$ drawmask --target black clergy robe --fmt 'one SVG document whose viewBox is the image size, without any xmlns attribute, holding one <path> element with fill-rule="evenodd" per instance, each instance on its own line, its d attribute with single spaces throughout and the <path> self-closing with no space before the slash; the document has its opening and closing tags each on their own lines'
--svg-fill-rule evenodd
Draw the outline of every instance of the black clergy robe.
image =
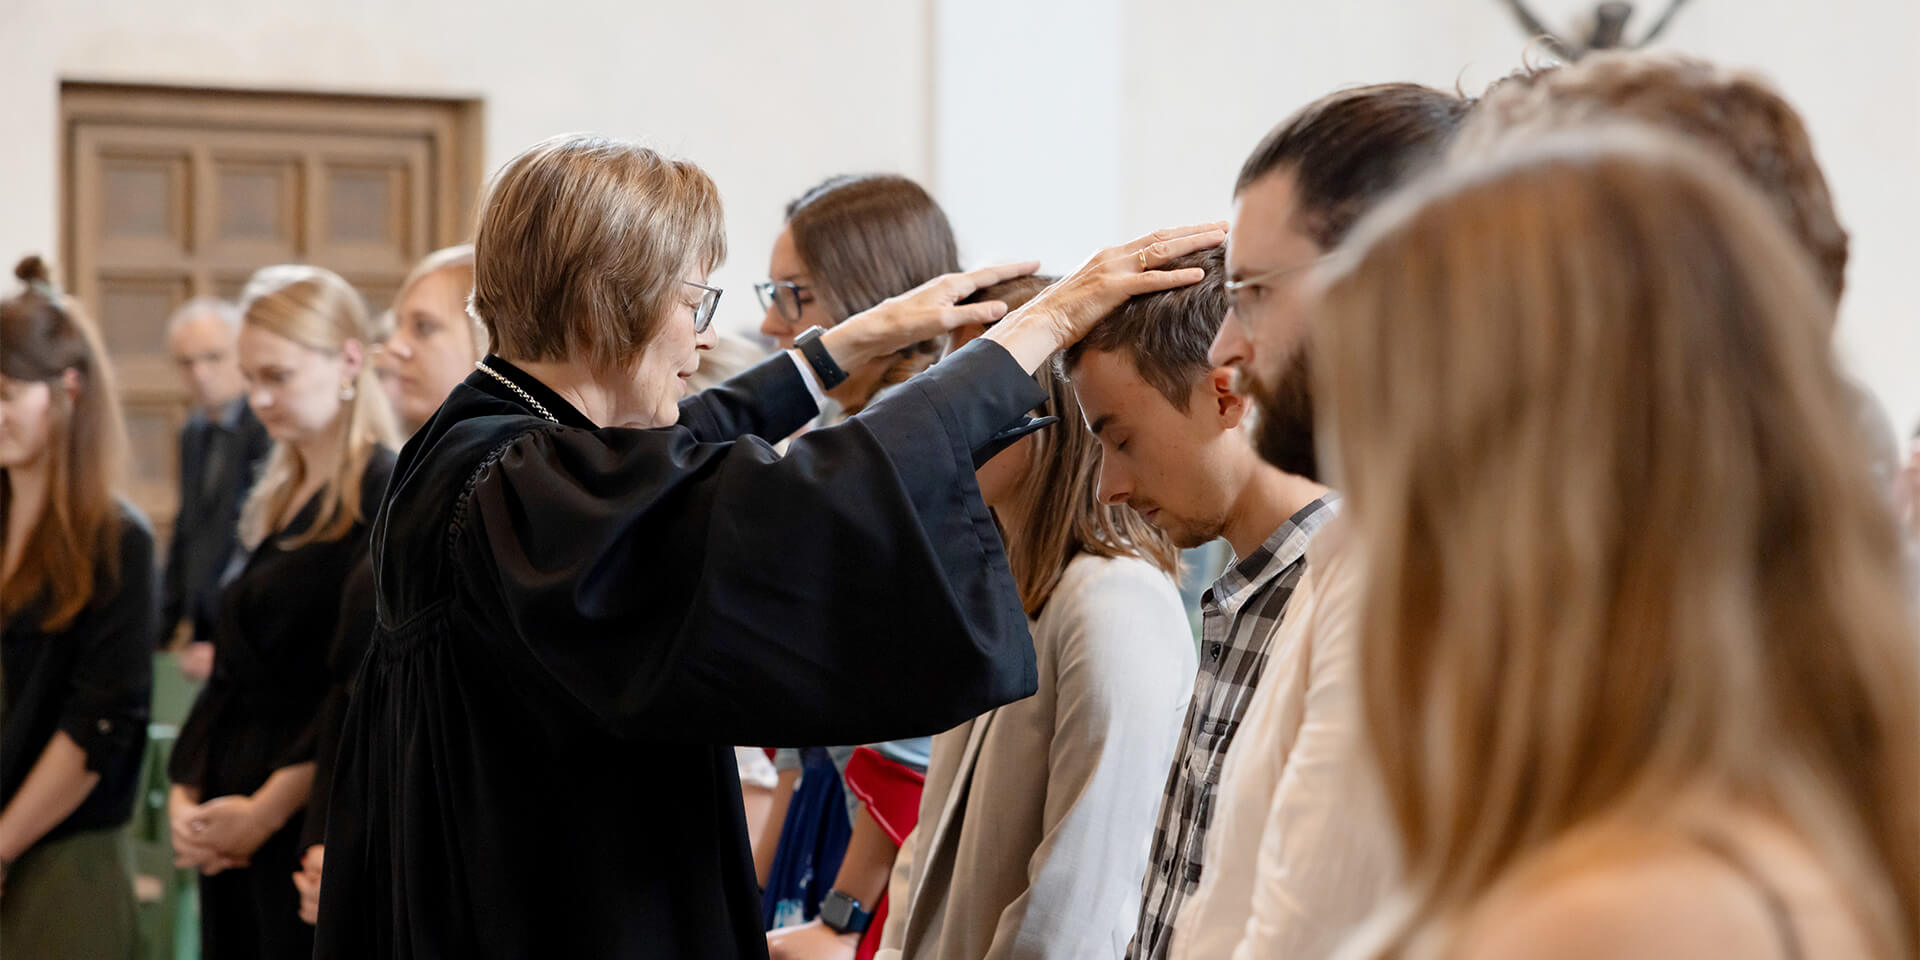
<svg viewBox="0 0 1920 960">
<path fill-rule="evenodd" d="M 974 462 L 1045 396 L 998 343 L 973 343 L 842 425 L 808 432 L 782 458 L 761 438 L 787 436 L 816 412 L 798 372 L 785 354 L 683 403 L 678 426 L 651 430 L 597 428 L 542 384 L 495 357 L 486 361 L 554 413 L 555 425 L 483 372 L 469 377 L 403 450 L 373 536 L 378 626 L 349 708 L 334 774 L 316 955 L 321 958 L 765 957 L 766 949 L 731 745 L 865 742 L 931 734 L 1036 690 L 1034 651 L 1000 539 L 974 481 Z"/>
</svg>

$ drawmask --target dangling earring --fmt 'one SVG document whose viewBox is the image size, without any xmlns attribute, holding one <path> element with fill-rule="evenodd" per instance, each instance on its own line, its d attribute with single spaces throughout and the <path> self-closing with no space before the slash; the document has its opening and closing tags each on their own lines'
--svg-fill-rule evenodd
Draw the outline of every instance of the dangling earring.
<svg viewBox="0 0 1920 960">
<path fill-rule="evenodd" d="M 352 382 L 343 382 L 338 396 L 342 402 L 350 402 L 354 400 L 357 394 L 356 388 Z"/>
</svg>

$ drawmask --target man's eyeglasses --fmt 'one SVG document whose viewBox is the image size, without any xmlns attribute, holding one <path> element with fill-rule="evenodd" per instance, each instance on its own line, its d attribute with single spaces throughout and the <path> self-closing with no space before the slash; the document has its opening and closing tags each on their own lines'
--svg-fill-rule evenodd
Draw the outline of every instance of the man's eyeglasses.
<svg viewBox="0 0 1920 960">
<path fill-rule="evenodd" d="M 1325 257 L 1317 257 L 1304 262 L 1278 268 L 1238 280 L 1230 280 L 1225 283 L 1224 287 L 1228 309 L 1236 314 L 1240 312 L 1242 291 L 1252 288 L 1271 286 L 1278 280 L 1302 273 L 1324 261 Z"/>
<path fill-rule="evenodd" d="M 767 281 L 753 284 L 763 310 L 777 307 L 782 316 L 791 323 L 800 323 L 803 304 L 800 296 L 810 288 L 788 281 Z"/>
<path fill-rule="evenodd" d="M 696 334 L 706 332 L 710 327 L 723 291 L 723 289 L 692 281 L 682 281 L 687 285 L 699 288 L 704 292 L 695 308 L 694 321 L 694 330 Z"/>
</svg>

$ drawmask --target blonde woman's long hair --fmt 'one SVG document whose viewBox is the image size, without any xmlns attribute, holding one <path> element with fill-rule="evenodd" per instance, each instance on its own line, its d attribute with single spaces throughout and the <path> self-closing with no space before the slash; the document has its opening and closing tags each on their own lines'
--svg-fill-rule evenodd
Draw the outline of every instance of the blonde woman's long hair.
<svg viewBox="0 0 1920 960">
<path fill-rule="evenodd" d="M 368 315 L 359 293 L 337 274 L 313 265 L 278 265 L 254 273 L 240 299 L 244 322 L 321 353 L 335 357 L 351 339 L 369 347 L 374 340 Z M 396 447 L 400 440 L 398 427 L 370 362 L 363 362 L 351 381 L 352 398 L 343 400 L 336 436 L 343 449 L 334 474 L 320 488 L 318 510 L 310 526 L 281 543 L 286 548 L 338 539 L 358 520 L 368 520 L 376 504 L 362 503 L 362 476 L 376 449 Z M 240 523 L 241 540 L 250 549 L 258 547 L 287 516 L 294 498 L 306 479 L 306 467 L 296 449 L 286 442 L 275 442 L 260 476 L 243 507 Z"/>
<path fill-rule="evenodd" d="M 1912 960 L 1920 949 L 1920 668 L 1895 527 L 1876 489 L 1828 338 L 1830 305 L 1804 255 L 1742 177 L 1691 148 L 1636 129 L 1543 137 L 1474 168 L 1445 174 L 1381 209 L 1330 264 L 1313 335 L 1329 455 L 1370 561 L 1361 614 L 1365 721 L 1403 845 L 1408 878 L 1384 942 L 1386 956 L 1443 956 L 1468 912 L 1527 859 L 1582 828 L 1616 826 L 1690 834 L 1702 825 L 1676 821 L 1680 797 L 1703 789 L 1787 822 L 1839 877 L 1880 957 Z"/>
</svg>

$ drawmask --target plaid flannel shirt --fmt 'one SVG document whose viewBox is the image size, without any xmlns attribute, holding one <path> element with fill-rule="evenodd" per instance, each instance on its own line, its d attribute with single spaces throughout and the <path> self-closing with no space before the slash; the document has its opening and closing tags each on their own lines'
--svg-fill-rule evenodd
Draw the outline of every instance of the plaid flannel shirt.
<svg viewBox="0 0 1920 960">
<path fill-rule="evenodd" d="M 1314 534 L 1339 511 L 1339 495 L 1331 492 L 1298 511 L 1249 556 L 1231 565 L 1202 597 L 1202 630 L 1199 671 L 1176 756 L 1165 789 L 1145 881 L 1138 928 L 1127 953 L 1128 960 L 1165 960 L 1180 906 L 1198 888 L 1215 797 L 1226 757 L 1265 666 L 1272 641 L 1306 565 L 1305 549 Z"/>
</svg>

